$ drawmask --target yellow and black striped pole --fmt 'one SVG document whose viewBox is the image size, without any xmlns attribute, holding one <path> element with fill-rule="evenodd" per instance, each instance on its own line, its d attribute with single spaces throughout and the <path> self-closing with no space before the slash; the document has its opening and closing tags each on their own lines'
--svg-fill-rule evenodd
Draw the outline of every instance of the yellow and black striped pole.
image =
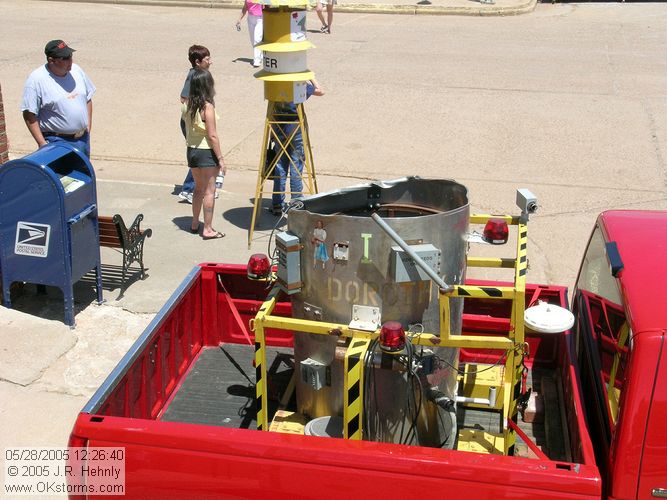
<svg viewBox="0 0 667 500">
<path fill-rule="evenodd" d="M 262 305 L 256 316 L 250 323 L 250 329 L 254 332 L 255 342 L 255 355 L 254 360 L 256 373 L 255 373 L 257 416 L 257 430 L 269 431 L 268 411 L 267 369 L 265 328 L 266 318 L 270 317 L 276 303 L 276 297 L 279 292 L 279 288 L 275 287 L 269 293 L 267 299 Z"/>
<path fill-rule="evenodd" d="M 307 68 L 307 50 L 314 46 L 306 38 L 306 14 L 307 0 L 259 0 L 265 7 L 263 14 L 263 42 L 257 46 L 263 51 L 263 68 L 254 76 L 264 82 L 264 97 L 268 102 L 253 210 L 248 236 L 248 248 L 250 248 L 255 225 L 264 194 L 274 194 L 273 189 L 265 191 L 264 184 L 268 180 L 276 177 L 275 167 L 281 154 L 286 154 L 291 165 L 293 161 L 287 153 L 295 137 L 300 134 L 303 140 L 304 160 L 303 171 L 296 174 L 301 176 L 303 183 L 303 191 L 295 194 L 316 194 L 317 190 L 313 160 L 306 115 L 303 104 L 307 98 L 307 81 L 314 79 L 314 73 Z M 279 103 L 294 103 L 296 114 L 281 112 Z M 267 151 L 273 141 L 278 152 L 271 161 L 267 163 Z M 286 138 L 278 131 L 291 127 L 292 131 Z M 287 175 L 291 175 L 297 169 L 288 168 Z"/>
<path fill-rule="evenodd" d="M 344 376 L 345 382 L 344 405 L 344 439 L 361 440 L 363 431 L 363 406 L 364 394 L 363 390 L 364 376 L 364 361 L 368 347 L 371 341 L 369 338 L 352 338 L 345 356 L 345 372 Z"/>
</svg>

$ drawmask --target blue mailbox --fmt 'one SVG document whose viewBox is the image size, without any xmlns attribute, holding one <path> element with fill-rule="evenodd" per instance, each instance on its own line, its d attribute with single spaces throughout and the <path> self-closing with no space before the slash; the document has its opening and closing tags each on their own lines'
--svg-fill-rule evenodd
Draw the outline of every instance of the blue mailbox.
<svg viewBox="0 0 667 500">
<path fill-rule="evenodd" d="M 2 277 L 4 305 L 11 308 L 9 289 L 12 282 L 19 281 L 59 287 L 63 291 L 65 306 L 65 323 L 74 327 L 73 298 L 73 284 L 94 268 L 96 272 L 97 301 L 102 302 L 100 255 L 95 175 L 89 159 L 77 149 L 64 142 L 58 142 L 43 147 L 25 157 L 7 162 L 0 167 L 0 270 Z"/>
</svg>

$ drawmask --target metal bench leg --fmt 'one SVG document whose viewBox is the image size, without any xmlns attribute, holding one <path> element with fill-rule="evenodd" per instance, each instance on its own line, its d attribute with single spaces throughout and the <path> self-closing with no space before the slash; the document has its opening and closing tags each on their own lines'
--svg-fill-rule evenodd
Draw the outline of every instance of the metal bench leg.
<svg viewBox="0 0 667 500">
<path fill-rule="evenodd" d="M 137 257 L 141 270 L 141 279 L 144 280 L 145 278 L 145 271 L 143 261 L 143 241 L 141 241 L 137 249 Z"/>
<path fill-rule="evenodd" d="M 124 248 L 123 249 L 123 267 L 122 271 L 121 292 L 121 296 L 125 289 L 125 285 L 126 275 L 129 269 L 130 261 L 130 257 L 128 254 L 128 250 Z"/>
</svg>

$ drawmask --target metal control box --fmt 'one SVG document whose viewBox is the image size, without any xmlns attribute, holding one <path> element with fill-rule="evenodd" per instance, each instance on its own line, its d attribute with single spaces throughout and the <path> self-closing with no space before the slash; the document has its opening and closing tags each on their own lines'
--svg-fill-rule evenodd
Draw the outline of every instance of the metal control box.
<svg viewBox="0 0 667 500">
<path fill-rule="evenodd" d="M 426 272 L 416 265 L 413 259 L 403 250 L 398 245 L 391 247 L 391 266 L 392 276 L 395 282 L 399 283 L 421 281 L 425 281 L 430 279 Z M 440 273 L 440 269 L 441 251 L 431 244 L 419 244 L 410 247 L 430 268 L 438 274 Z"/>
<path fill-rule="evenodd" d="M 276 235 L 276 245 L 278 253 L 277 281 L 282 290 L 289 294 L 298 293 L 302 288 L 300 255 L 302 246 L 298 237 L 287 232 L 281 232 Z"/>
</svg>

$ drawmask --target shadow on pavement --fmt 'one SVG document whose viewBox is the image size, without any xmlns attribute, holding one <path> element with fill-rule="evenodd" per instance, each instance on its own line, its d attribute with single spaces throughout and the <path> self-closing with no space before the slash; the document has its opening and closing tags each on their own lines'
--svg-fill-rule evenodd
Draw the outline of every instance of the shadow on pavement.
<svg viewBox="0 0 667 500">
<path fill-rule="evenodd" d="M 252 65 L 253 61 L 253 59 L 244 57 L 240 57 L 232 60 L 233 63 L 240 62 L 246 63 Z"/>
<path fill-rule="evenodd" d="M 26 284 L 20 290 L 12 294 L 12 309 L 27 314 L 48 320 L 53 320 L 63 322 L 65 318 L 64 299 L 62 291 L 56 287 L 48 286 L 44 287 L 45 292 L 38 292 L 37 285 L 31 284 Z M 73 310 L 74 316 L 84 310 L 92 303 L 96 301 L 97 296 L 93 280 L 89 283 L 85 283 L 81 280 L 74 284 L 74 303 Z"/>
<path fill-rule="evenodd" d="M 27 314 L 49 320 L 64 321 L 64 297 L 61 289 L 53 286 L 46 286 L 39 289 L 36 284 L 27 283 L 22 286 L 15 287 L 11 295 L 12 309 Z M 114 300 L 119 300 L 135 282 L 141 280 L 141 269 L 137 266 L 130 267 L 126 275 L 124 286 L 122 280 L 122 266 L 101 264 L 102 290 L 108 292 L 120 291 L 118 295 Z M 95 271 L 92 270 L 73 285 L 74 311 L 75 316 L 97 300 Z M 145 268 L 145 278 L 149 278 L 148 268 Z M 109 299 L 108 295 L 104 298 Z"/>
<path fill-rule="evenodd" d="M 271 205 L 270 200 L 263 200 L 263 204 L 259 208 L 254 231 L 263 231 L 285 226 L 288 220 L 272 215 L 269 211 Z M 248 230 L 252 219 L 253 205 L 246 207 L 239 207 L 227 210 L 223 214 L 224 219 L 231 224 L 241 229 Z"/>
<path fill-rule="evenodd" d="M 115 300 L 121 299 L 130 286 L 134 283 L 141 280 L 141 269 L 138 265 L 129 267 L 126 273 L 124 285 L 122 278 L 122 266 L 101 264 L 102 284 L 102 290 L 108 292 L 112 292 L 119 289 L 119 294 Z M 80 279 L 79 283 L 86 283 L 94 288 L 95 282 L 95 273 L 92 271 Z M 148 273 L 149 267 L 144 267 L 144 279 L 148 279 L 150 275 Z"/>
<path fill-rule="evenodd" d="M 182 231 L 190 233 L 191 223 L 193 219 L 192 215 L 188 215 L 186 216 L 180 216 L 172 218 L 172 222 Z M 201 222 L 200 225 L 201 227 Z"/>
</svg>

